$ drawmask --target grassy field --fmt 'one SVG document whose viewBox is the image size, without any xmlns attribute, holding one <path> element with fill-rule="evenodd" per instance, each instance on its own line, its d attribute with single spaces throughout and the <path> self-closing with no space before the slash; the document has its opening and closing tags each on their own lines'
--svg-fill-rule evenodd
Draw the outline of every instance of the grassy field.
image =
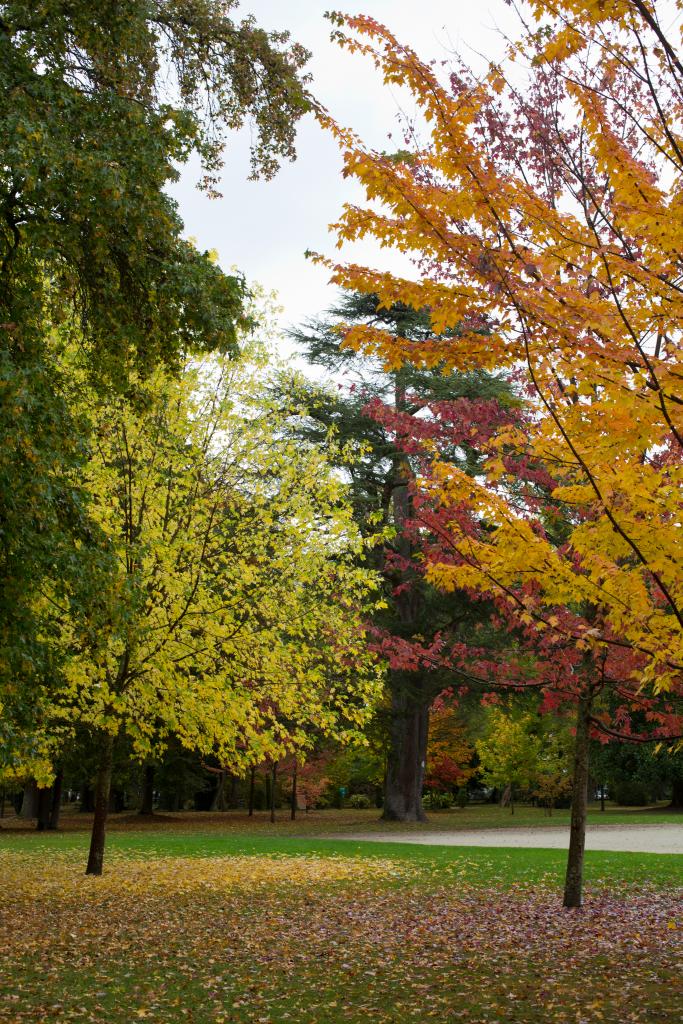
<svg viewBox="0 0 683 1024">
<path fill-rule="evenodd" d="M 269 835 L 316 835 L 369 832 L 444 831 L 471 829 L 520 827 L 556 827 L 569 825 L 569 810 L 556 810 L 549 816 L 543 809 L 524 805 L 516 806 L 514 814 L 496 804 L 474 804 L 464 808 L 429 812 L 427 823 L 394 823 L 380 821 L 380 810 L 315 810 L 308 813 L 299 811 L 296 820 L 292 822 L 287 808 L 278 809 L 275 823 L 271 825 L 268 812 L 257 812 L 250 819 L 244 811 L 212 813 L 185 812 L 156 814 L 150 818 L 143 818 L 134 813 L 111 814 L 108 828 L 112 832 L 131 829 L 162 831 L 216 831 L 222 833 L 241 833 L 246 831 Z M 683 813 L 668 810 L 665 804 L 650 807 L 630 809 L 607 804 L 603 813 L 595 803 L 589 809 L 589 825 L 606 825 L 683 824 Z M 66 832 L 89 830 L 91 816 L 72 811 L 62 815 L 61 829 Z M 15 817 L 7 817 L 0 822 L 5 830 L 32 831 L 33 825 Z"/>
<path fill-rule="evenodd" d="M 270 836 L 257 828 L 189 828 L 164 820 L 142 831 L 120 821 L 109 837 L 104 877 L 95 879 L 83 876 L 88 835 L 74 830 L 56 835 L 15 832 L 0 834 L 0 1020 L 14 1022 L 83 1021 L 121 1024 L 142 1019 L 163 1024 L 190 1021 L 200 1024 L 325 1024 L 422 1021 L 492 1024 L 496 1022 L 675 1022 L 683 1016 L 683 983 L 680 969 L 683 929 L 683 869 L 677 856 L 597 853 L 588 854 L 588 899 L 582 912 L 561 911 L 560 892 L 564 855 L 561 851 L 485 849 L 336 842 L 310 836 Z"/>
</svg>

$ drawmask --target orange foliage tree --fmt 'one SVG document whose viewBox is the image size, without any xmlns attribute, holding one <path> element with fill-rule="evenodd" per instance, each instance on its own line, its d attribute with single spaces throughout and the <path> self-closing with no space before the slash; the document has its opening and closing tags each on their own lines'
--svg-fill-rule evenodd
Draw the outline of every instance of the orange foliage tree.
<svg viewBox="0 0 683 1024">
<path fill-rule="evenodd" d="M 659 708 L 672 736 L 679 730 L 683 659 L 683 593 L 681 487 L 683 480 L 683 259 L 683 68 L 677 39 L 663 28 L 663 3 L 627 0 L 589 3 L 527 3 L 521 38 L 509 46 L 506 63 L 490 66 L 480 77 L 457 63 L 446 78 L 371 18 L 333 16 L 340 45 L 371 57 L 387 84 L 409 88 L 419 114 L 407 133 L 409 149 L 396 155 L 374 152 L 320 109 L 319 118 L 338 137 L 347 174 L 361 182 L 369 203 L 346 207 L 336 228 L 340 243 L 370 237 L 415 258 L 421 272 L 412 279 L 356 265 L 330 264 L 335 284 L 377 294 L 385 305 L 399 302 L 430 310 L 435 337 L 415 344 L 367 325 L 349 328 L 345 343 L 379 354 L 390 367 L 409 362 L 460 370 L 502 370 L 519 375 L 535 413 L 523 428 L 508 423 L 493 438 L 485 475 L 476 482 L 448 464 L 437 464 L 428 485 L 435 503 L 472 509 L 487 529 L 467 533 L 454 515 L 448 529 L 451 558 L 430 566 L 431 581 L 445 588 L 467 587 L 500 595 L 527 621 L 578 646 L 588 666 L 603 664 L 607 651 L 624 651 L 643 690 L 666 701 Z M 560 544 L 518 498 L 519 457 L 550 470 L 555 482 L 545 513 L 561 508 L 566 536 Z M 580 698 L 577 736 L 585 750 L 591 721 L 591 689 Z M 580 903 L 580 878 L 575 875 L 564 895 L 568 906 Z M 583 842 L 580 815 L 571 828 L 578 863 Z M 555 615 L 558 606 L 582 609 L 581 620 Z"/>
</svg>

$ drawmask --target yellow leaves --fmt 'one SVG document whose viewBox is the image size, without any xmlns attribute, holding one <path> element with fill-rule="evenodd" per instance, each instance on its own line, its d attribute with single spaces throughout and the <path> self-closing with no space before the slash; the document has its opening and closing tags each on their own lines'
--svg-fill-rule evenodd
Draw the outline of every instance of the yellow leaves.
<svg viewBox="0 0 683 1024">
<path fill-rule="evenodd" d="M 557 61 L 564 61 L 585 47 L 587 43 L 587 37 L 571 25 L 563 30 L 559 32 L 547 43 L 542 52 L 541 58 L 550 62 Z"/>
</svg>

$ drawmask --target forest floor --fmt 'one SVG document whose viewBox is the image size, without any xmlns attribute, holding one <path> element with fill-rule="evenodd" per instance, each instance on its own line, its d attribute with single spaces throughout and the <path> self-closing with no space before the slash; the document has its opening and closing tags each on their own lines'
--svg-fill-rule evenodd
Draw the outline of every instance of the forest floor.
<svg viewBox="0 0 683 1024">
<path fill-rule="evenodd" d="M 561 850 L 470 848 L 268 835 L 256 828 L 183 828 L 182 824 L 144 829 L 120 822 L 109 836 L 103 878 L 83 876 L 88 837 L 80 829 L 59 834 L 0 832 L 0 1021 L 18 1024 L 64 1022 L 195 1024 L 404 1024 L 408 1021 L 539 1024 L 588 1022 L 672 1024 L 683 1017 L 683 868 L 679 858 L 665 855 L 593 852 L 587 853 L 587 897 L 582 911 L 562 911 L 560 904 L 564 854 Z"/>
</svg>

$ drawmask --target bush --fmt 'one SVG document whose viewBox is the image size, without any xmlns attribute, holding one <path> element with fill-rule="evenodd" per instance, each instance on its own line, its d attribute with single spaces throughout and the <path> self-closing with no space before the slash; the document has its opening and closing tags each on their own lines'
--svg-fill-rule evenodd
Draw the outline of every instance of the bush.
<svg viewBox="0 0 683 1024">
<path fill-rule="evenodd" d="M 614 797 L 617 804 L 624 806 L 643 806 L 650 803 L 650 794 L 644 784 L 638 781 L 632 780 L 621 780 L 614 787 Z"/>
<path fill-rule="evenodd" d="M 348 806 L 353 809 L 368 809 L 372 806 L 369 797 L 364 794 L 358 793 L 351 796 L 348 801 Z"/>
<path fill-rule="evenodd" d="M 469 802 L 469 797 L 467 789 L 465 787 L 461 787 L 458 791 L 455 803 L 458 808 L 462 808 L 466 807 Z"/>
<path fill-rule="evenodd" d="M 427 793 L 423 798 L 423 808 L 433 810 L 448 809 L 453 806 L 453 799 L 452 794 L 435 791 Z"/>
</svg>

